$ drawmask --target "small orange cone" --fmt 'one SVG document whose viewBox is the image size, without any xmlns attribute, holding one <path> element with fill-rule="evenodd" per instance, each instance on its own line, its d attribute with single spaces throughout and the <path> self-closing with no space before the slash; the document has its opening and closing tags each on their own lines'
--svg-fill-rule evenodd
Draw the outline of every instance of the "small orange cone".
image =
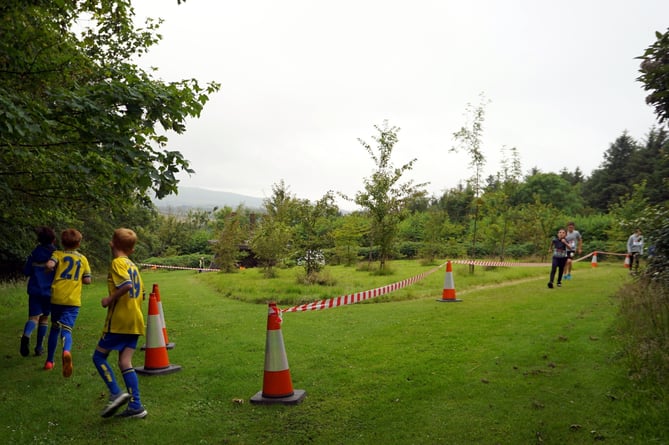
<svg viewBox="0 0 669 445">
<path fill-rule="evenodd" d="M 268 312 L 263 388 L 250 399 L 251 403 L 260 404 L 296 404 L 301 402 L 306 393 L 304 390 L 294 390 L 287 359 L 281 329 L 281 314 L 275 302 L 270 302 Z"/>
<path fill-rule="evenodd" d="M 446 273 L 444 283 L 444 287 L 442 295 L 442 299 L 436 300 L 439 302 L 461 302 L 462 300 L 456 298 L 456 292 L 455 292 L 451 261 L 448 261 L 446 267 Z"/>
<path fill-rule="evenodd" d="M 597 267 L 598 266 L 597 259 L 597 253 L 596 250 L 593 254 L 591 262 L 591 266 L 593 267 Z"/>
<path fill-rule="evenodd" d="M 156 296 L 152 292 L 149 299 L 149 304 L 148 319 L 146 331 L 145 365 L 134 369 L 139 374 L 153 375 L 171 373 L 181 370 L 181 366 L 170 364 L 162 330 L 162 325 Z"/>
<path fill-rule="evenodd" d="M 624 267 L 626 268 L 630 268 L 630 256 L 628 253 L 625 257 L 624 263 Z"/>
</svg>

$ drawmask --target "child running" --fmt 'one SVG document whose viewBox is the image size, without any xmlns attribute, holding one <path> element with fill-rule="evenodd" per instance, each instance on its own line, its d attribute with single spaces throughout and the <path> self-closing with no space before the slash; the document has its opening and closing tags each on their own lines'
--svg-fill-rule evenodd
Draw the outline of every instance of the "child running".
<svg viewBox="0 0 669 445">
<path fill-rule="evenodd" d="M 556 236 L 551 243 L 551 247 L 553 255 L 552 258 L 552 263 L 548 285 L 548 288 L 552 289 L 556 271 L 558 271 L 557 282 L 557 286 L 561 288 L 561 282 L 565 265 L 569 254 L 570 246 L 566 238 L 566 231 L 563 229 L 559 229 Z"/>
<path fill-rule="evenodd" d="M 61 234 L 61 242 L 63 250 L 56 250 L 46 264 L 47 270 L 55 270 L 54 280 L 52 285 L 51 300 L 51 327 L 48 338 L 48 351 L 44 369 L 52 370 L 54 366 L 54 358 L 59 339 L 62 338 L 63 345 L 62 360 L 62 373 L 64 377 L 70 377 L 73 372 L 73 368 L 71 351 L 73 342 L 72 333 L 80 309 L 83 284 L 91 284 L 91 271 L 86 257 L 77 251 L 82 240 L 82 233 L 72 228 L 64 230 Z"/>
<path fill-rule="evenodd" d="M 114 231 L 111 243 L 112 259 L 108 276 L 108 296 L 101 299 L 101 304 L 107 311 L 103 332 L 92 358 L 95 366 L 110 392 L 109 401 L 101 413 L 101 417 L 110 417 L 129 400 L 126 410 L 116 416 L 118 417 L 133 418 L 143 418 L 147 416 L 147 412 L 141 402 L 137 375 L 131 362 L 140 335 L 144 334 L 144 320 L 141 305 L 144 295 L 144 287 L 138 268 L 128 257 L 133 252 L 137 239 L 135 232 L 126 228 L 119 228 Z M 114 373 L 107 360 L 111 350 L 118 350 L 118 365 L 128 392 L 123 392 L 119 387 Z"/>
<path fill-rule="evenodd" d="M 50 227 L 42 227 L 37 230 L 38 244 L 28 257 L 25 263 L 23 271 L 24 275 L 28 276 L 27 292 L 29 297 L 28 304 L 28 319 L 24 326 L 24 329 L 20 344 L 20 354 L 25 357 L 30 354 L 30 338 L 33 331 L 37 328 L 37 337 L 34 351 L 36 356 L 43 355 L 43 344 L 48 328 L 48 320 L 50 313 L 51 286 L 53 281 L 54 273 L 46 269 L 46 264 L 55 250 L 55 233 Z"/>
</svg>

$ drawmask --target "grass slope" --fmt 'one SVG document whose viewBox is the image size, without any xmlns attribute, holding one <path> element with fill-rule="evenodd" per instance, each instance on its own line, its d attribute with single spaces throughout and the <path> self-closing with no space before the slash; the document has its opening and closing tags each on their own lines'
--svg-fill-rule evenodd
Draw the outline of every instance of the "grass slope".
<svg viewBox="0 0 669 445">
<path fill-rule="evenodd" d="M 328 289 L 298 287 L 285 270 L 277 280 L 262 280 L 256 269 L 233 275 L 146 271 L 143 275 L 147 288 L 159 283 L 170 340 L 177 344 L 169 353 L 170 361 L 183 367 L 179 373 L 157 376 L 140 376 L 140 389 L 150 416 L 143 420 L 101 419 L 98 414 L 108 395 L 90 360 L 105 314 L 98 301 L 106 293 L 102 279 L 85 289 L 84 304 L 74 334 L 74 377 L 63 379 L 58 362 L 54 372 L 41 371 L 42 358 L 19 356 L 18 346 L 26 311 L 24 284 L 0 289 L 2 357 L 0 411 L 3 443 L 309 444 L 579 444 L 602 440 L 609 444 L 668 443 L 669 434 L 652 421 L 634 432 L 629 424 L 633 398 L 612 326 L 618 311 L 614 294 L 627 277 L 620 265 L 578 266 L 574 278 L 559 289 L 546 289 L 548 270 L 541 268 L 479 269 L 470 277 L 465 266 L 453 269 L 459 303 L 439 303 L 444 275 L 440 270 L 417 284 L 380 299 L 385 304 L 360 304 L 319 311 L 285 314 L 282 329 L 294 386 L 307 391 L 307 398 L 298 406 L 257 406 L 247 400 L 262 388 L 267 307 L 253 302 L 278 299 L 281 306 L 368 289 L 404 279 L 430 268 L 400 261 L 393 276 L 377 277 L 348 268 L 332 268 L 339 284 Z M 143 352 L 135 353 L 135 367 L 144 363 Z"/>
</svg>

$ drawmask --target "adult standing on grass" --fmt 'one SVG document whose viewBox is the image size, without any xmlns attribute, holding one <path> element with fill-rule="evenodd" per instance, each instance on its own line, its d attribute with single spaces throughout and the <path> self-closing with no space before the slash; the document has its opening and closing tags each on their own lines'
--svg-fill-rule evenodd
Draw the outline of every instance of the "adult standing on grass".
<svg viewBox="0 0 669 445">
<path fill-rule="evenodd" d="M 579 256 L 582 252 L 582 237 L 579 231 L 575 230 L 575 222 L 569 222 L 567 226 L 566 240 L 568 241 L 570 249 L 568 253 L 565 270 L 565 280 L 571 280 L 572 265 L 575 251 Z"/>
<path fill-rule="evenodd" d="M 107 309 L 103 332 L 92 358 L 95 366 L 110 392 L 108 404 L 101 412 L 101 417 L 110 417 L 128 401 L 127 409 L 116 417 L 135 418 L 144 418 L 148 414 L 141 402 L 137 375 L 131 361 L 140 335 L 144 334 L 144 321 L 141 305 L 144 295 L 144 286 L 137 266 L 128 257 L 133 253 L 137 238 L 136 232 L 126 228 L 115 229 L 110 245 L 113 257 L 107 278 L 109 295 L 101 299 L 101 306 Z M 118 365 L 128 392 L 121 391 L 114 373 L 107 360 L 112 349 L 118 351 Z"/>
<path fill-rule="evenodd" d="M 91 284 L 91 270 L 86 257 L 77 251 L 82 240 L 82 235 L 78 230 L 70 228 L 65 230 L 61 233 L 61 242 L 63 250 L 56 250 L 46 264 L 47 269 L 55 272 L 51 295 L 51 327 L 49 331 L 47 358 L 44 367 L 45 371 L 53 369 L 55 352 L 60 338 L 62 338 L 62 372 L 64 377 L 71 377 L 73 370 L 72 357 L 71 353 L 73 341 L 72 333 L 81 305 L 81 299 L 83 284 Z"/>
<path fill-rule="evenodd" d="M 641 228 L 636 228 L 634 233 L 632 233 L 628 239 L 627 244 L 627 252 L 630 257 L 630 274 L 638 273 L 640 257 L 643 252 L 643 248 L 644 240 L 642 234 Z"/>
<path fill-rule="evenodd" d="M 24 326 L 24 329 L 20 344 L 20 354 L 25 357 L 30 354 L 30 338 L 33 331 L 37 328 L 37 339 L 34 351 L 36 356 L 43 355 L 43 342 L 48 330 L 48 320 L 50 313 L 51 288 L 55 272 L 47 270 L 46 265 L 56 248 L 54 244 L 56 236 L 54 230 L 48 227 L 42 227 L 36 230 L 37 234 L 38 244 L 27 258 L 23 270 L 24 275 L 29 277 L 27 286 L 28 300 L 28 319 Z"/>
<path fill-rule="evenodd" d="M 566 231 L 563 229 L 559 229 L 555 238 L 551 242 L 551 246 L 549 250 L 552 250 L 552 262 L 548 287 L 552 289 L 556 271 L 558 272 L 557 281 L 557 286 L 561 288 L 561 282 L 566 262 L 568 257 L 569 245 L 568 241 L 566 239 Z"/>
</svg>

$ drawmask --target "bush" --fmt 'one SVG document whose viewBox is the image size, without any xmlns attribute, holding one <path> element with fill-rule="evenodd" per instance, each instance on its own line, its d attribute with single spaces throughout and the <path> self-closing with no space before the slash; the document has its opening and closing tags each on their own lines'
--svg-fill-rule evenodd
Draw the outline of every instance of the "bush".
<svg viewBox="0 0 669 445">
<path fill-rule="evenodd" d="M 407 241 L 400 243 L 398 249 L 400 254 L 403 258 L 410 259 L 414 259 L 418 255 L 422 248 L 423 244 L 422 242 L 410 241 Z"/>
<path fill-rule="evenodd" d="M 313 272 L 308 274 L 303 270 L 296 273 L 296 279 L 298 284 L 311 285 L 329 286 L 333 286 L 337 284 L 336 279 L 326 270 L 322 270 L 317 272 Z"/>
<path fill-rule="evenodd" d="M 639 280 L 622 288 L 618 295 L 621 301 L 621 331 L 630 365 L 631 376 L 636 380 L 665 385 L 669 384 L 669 290 L 659 282 L 651 280 L 646 277 Z"/>
</svg>

